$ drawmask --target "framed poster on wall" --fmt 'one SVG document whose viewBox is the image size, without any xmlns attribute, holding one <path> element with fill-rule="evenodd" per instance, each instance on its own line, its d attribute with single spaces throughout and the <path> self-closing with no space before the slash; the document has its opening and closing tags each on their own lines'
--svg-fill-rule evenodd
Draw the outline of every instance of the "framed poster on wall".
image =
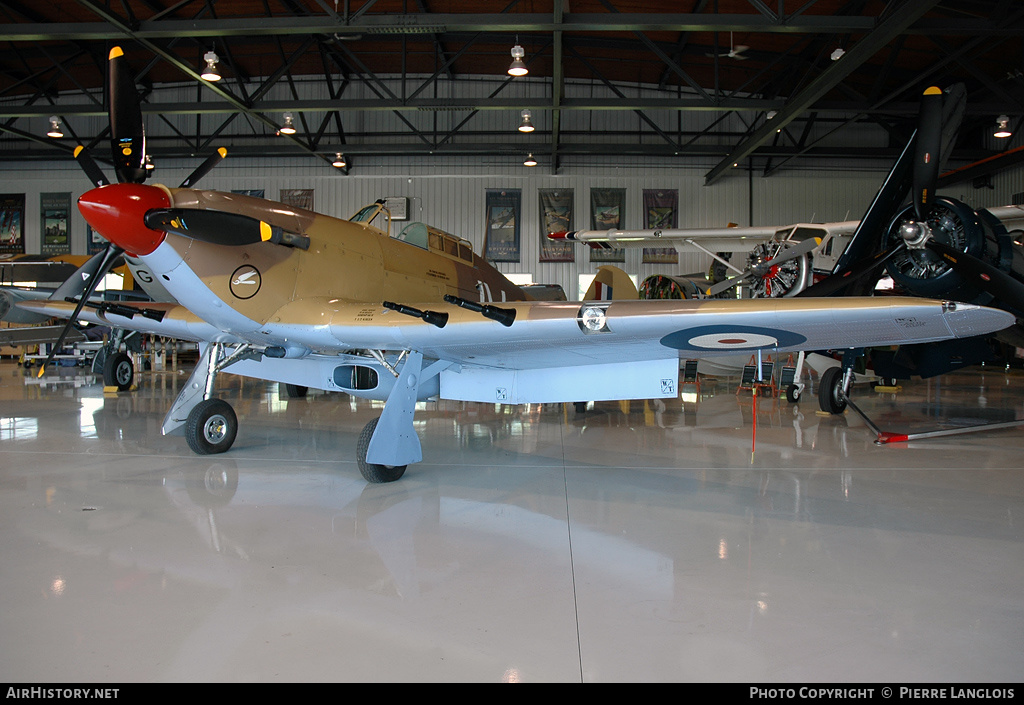
<svg viewBox="0 0 1024 705">
<path fill-rule="evenodd" d="M 69 191 L 64 193 L 42 193 L 40 197 L 42 234 L 41 241 L 41 254 L 51 256 L 71 253 L 68 215 L 71 207 L 71 195 Z"/>
<path fill-rule="evenodd" d="M 591 215 L 591 229 L 598 230 L 621 229 L 625 218 L 625 206 L 626 190 L 614 188 L 590 189 Z M 625 263 L 625 250 L 621 248 L 611 249 L 590 249 L 590 261 L 604 263 Z"/>
<path fill-rule="evenodd" d="M 519 189 L 487 189 L 485 209 L 487 219 L 484 251 L 486 259 L 493 262 L 520 262 L 520 231 L 521 193 Z"/>
<path fill-rule="evenodd" d="M 20 254 L 25 253 L 25 243 L 23 230 L 25 217 L 25 194 L 0 194 L 0 254 Z"/>
<path fill-rule="evenodd" d="M 573 230 L 573 203 L 574 193 L 573 189 L 539 189 L 541 227 L 540 238 L 540 262 L 575 262 L 575 248 L 571 242 L 553 240 L 548 237 L 548 233 L 569 231 Z"/>
<path fill-rule="evenodd" d="M 668 229 L 678 227 L 678 191 L 673 189 L 643 189 L 643 196 L 645 229 Z M 674 247 L 666 248 L 643 248 L 643 263 L 649 263 L 678 264 L 679 260 L 678 253 Z"/>
<path fill-rule="evenodd" d="M 294 207 L 310 211 L 314 210 L 314 189 L 281 189 L 281 202 Z"/>
</svg>

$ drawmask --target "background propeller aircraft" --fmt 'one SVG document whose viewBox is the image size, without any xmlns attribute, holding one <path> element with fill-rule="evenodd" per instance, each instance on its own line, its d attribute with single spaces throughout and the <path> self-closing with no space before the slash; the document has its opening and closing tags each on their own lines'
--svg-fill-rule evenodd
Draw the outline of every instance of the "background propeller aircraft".
<svg viewBox="0 0 1024 705">
<path fill-rule="evenodd" d="M 766 226 L 711 228 L 656 228 L 641 230 L 585 230 L 548 233 L 550 239 L 584 242 L 594 249 L 609 249 L 619 247 L 661 247 L 674 246 L 679 252 L 698 251 L 708 255 L 734 273 L 733 277 L 710 284 L 698 282 L 701 296 L 716 296 L 734 287 L 747 284 L 752 297 L 771 297 L 794 296 L 812 283 L 815 277 L 828 275 L 850 241 L 859 221 L 846 221 L 833 223 L 801 223 L 784 226 Z M 747 266 L 741 269 L 720 255 L 729 252 L 747 254 Z"/>
<path fill-rule="evenodd" d="M 133 97 L 121 56 L 111 52 L 112 118 L 116 160 L 129 157 L 118 169 L 121 183 L 99 186 L 79 198 L 79 209 L 93 228 L 110 242 L 109 253 L 128 252 L 152 272 L 177 303 L 155 303 L 103 311 L 55 300 L 21 303 L 29 310 L 72 319 L 78 318 L 200 343 L 201 359 L 165 418 L 163 433 L 182 430 L 195 453 L 220 453 L 231 447 L 239 427 L 231 406 L 214 396 L 215 379 L 221 371 L 385 401 L 383 413 L 365 426 L 355 449 L 361 473 L 370 482 L 396 481 L 422 454 L 413 421 L 417 401 L 433 398 L 508 404 L 674 397 L 678 393 L 679 359 L 728 354 L 859 347 L 940 340 L 992 332 L 1012 323 L 1012 315 L 986 308 L 915 299 L 884 300 L 865 298 L 674 301 L 625 300 L 580 302 L 534 300 L 471 250 L 468 242 L 421 223 L 411 223 L 395 238 L 371 223 L 380 206 L 348 221 L 264 200 L 222 192 L 143 185 L 142 121 L 114 121 Z"/>
</svg>

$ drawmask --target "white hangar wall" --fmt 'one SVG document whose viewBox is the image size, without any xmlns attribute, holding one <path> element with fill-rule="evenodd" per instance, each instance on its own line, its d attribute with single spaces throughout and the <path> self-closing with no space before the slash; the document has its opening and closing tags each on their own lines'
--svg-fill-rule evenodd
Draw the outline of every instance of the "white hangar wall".
<svg viewBox="0 0 1024 705">
<path fill-rule="evenodd" d="M 540 189 L 573 189 L 575 228 L 589 228 L 589 194 L 592 188 L 625 188 L 627 197 L 624 229 L 643 227 L 642 194 L 644 189 L 678 189 L 680 227 L 719 226 L 732 222 L 742 225 L 780 225 L 803 221 L 833 221 L 859 218 L 876 193 L 887 170 L 884 164 L 872 169 L 789 170 L 764 178 L 741 169 L 710 186 L 703 185 L 709 164 L 694 168 L 649 168 L 599 165 L 567 174 L 542 173 L 543 167 L 451 161 L 436 167 L 423 161 L 379 160 L 345 174 L 307 158 L 292 160 L 233 160 L 229 158 L 201 181 L 201 187 L 219 190 L 263 189 L 267 198 L 278 200 L 282 189 L 313 189 L 315 210 L 338 217 L 349 217 L 364 205 L 384 196 L 409 198 L 409 219 L 423 221 L 471 241 L 477 253 L 483 249 L 485 230 L 485 195 L 488 189 L 520 189 L 522 201 L 521 256 L 519 263 L 498 263 L 498 268 L 507 273 L 529 273 L 537 283 L 560 284 L 570 297 L 575 297 L 579 275 L 595 273 L 587 247 L 578 247 L 574 263 L 540 263 Z M 0 174 L 0 193 L 24 193 L 26 198 L 26 252 L 39 253 L 41 242 L 40 194 L 70 192 L 73 203 L 90 185 L 76 164 L 9 163 Z M 977 190 L 964 183 L 947 193 L 977 206 L 1010 204 L 1011 194 L 1021 193 L 1024 168 L 993 178 L 995 188 Z M 643 264 L 640 248 L 628 249 L 623 269 L 641 279 L 654 273 L 677 274 L 707 271 L 712 259 L 703 253 L 681 254 L 679 265 Z M 152 181 L 176 186 L 194 167 L 192 163 L 160 167 Z M 73 254 L 86 253 L 86 225 L 75 207 L 70 222 Z"/>
</svg>

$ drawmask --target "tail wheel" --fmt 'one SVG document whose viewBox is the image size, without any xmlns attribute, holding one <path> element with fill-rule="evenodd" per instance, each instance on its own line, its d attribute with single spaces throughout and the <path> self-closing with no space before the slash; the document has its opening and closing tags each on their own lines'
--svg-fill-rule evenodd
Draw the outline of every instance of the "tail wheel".
<svg viewBox="0 0 1024 705">
<path fill-rule="evenodd" d="M 231 406 L 225 401 L 218 399 L 206 399 L 196 405 L 190 413 L 185 424 L 185 434 L 189 447 L 196 453 L 202 455 L 216 454 L 227 451 L 233 443 L 237 434 L 238 426 L 237 418 Z"/>
<path fill-rule="evenodd" d="M 366 481 L 375 484 L 393 482 L 401 478 L 405 472 L 408 465 L 396 466 L 390 466 L 370 463 L 365 460 L 369 444 L 380 417 L 370 420 L 363 429 L 357 442 L 357 461 L 361 474 Z"/>
<path fill-rule="evenodd" d="M 847 404 L 846 399 L 841 390 L 844 374 L 843 369 L 839 367 L 830 367 L 822 373 L 819 382 L 819 405 L 822 411 L 833 414 L 840 414 L 845 411 Z"/>
</svg>

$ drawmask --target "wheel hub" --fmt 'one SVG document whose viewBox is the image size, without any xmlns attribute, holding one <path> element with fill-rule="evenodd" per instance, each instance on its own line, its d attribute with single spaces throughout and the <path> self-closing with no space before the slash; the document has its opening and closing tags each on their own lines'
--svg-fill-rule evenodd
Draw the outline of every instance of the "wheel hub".
<svg viewBox="0 0 1024 705">
<path fill-rule="evenodd" d="M 203 430 L 204 438 L 212 444 L 216 444 L 223 440 L 226 434 L 227 424 L 226 419 L 221 415 L 214 415 L 208 419 L 204 425 Z"/>
</svg>

